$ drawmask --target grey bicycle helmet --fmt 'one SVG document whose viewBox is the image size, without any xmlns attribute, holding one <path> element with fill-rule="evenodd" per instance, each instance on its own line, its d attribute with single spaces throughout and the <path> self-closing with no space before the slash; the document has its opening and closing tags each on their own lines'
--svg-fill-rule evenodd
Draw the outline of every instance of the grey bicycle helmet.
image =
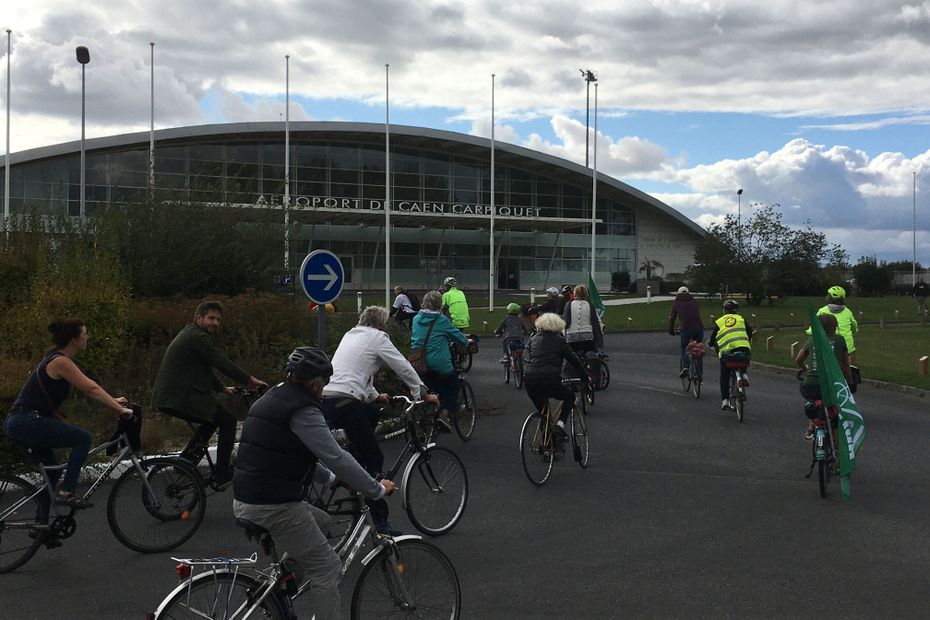
<svg viewBox="0 0 930 620">
<path fill-rule="evenodd" d="M 323 350 L 317 347 L 297 347 L 288 357 L 285 367 L 285 371 L 288 375 L 292 375 L 301 380 L 308 380 L 317 377 L 330 377 L 333 373 L 333 368 L 327 355 Z"/>
<path fill-rule="evenodd" d="M 455 277 L 449 276 L 451 277 L 446 277 L 443 282 L 444 285 L 451 288 L 457 287 L 457 281 Z"/>
<path fill-rule="evenodd" d="M 727 299 L 723 304 L 723 309 L 728 312 L 735 312 L 739 310 L 739 306 L 738 302 L 732 299 Z"/>
</svg>

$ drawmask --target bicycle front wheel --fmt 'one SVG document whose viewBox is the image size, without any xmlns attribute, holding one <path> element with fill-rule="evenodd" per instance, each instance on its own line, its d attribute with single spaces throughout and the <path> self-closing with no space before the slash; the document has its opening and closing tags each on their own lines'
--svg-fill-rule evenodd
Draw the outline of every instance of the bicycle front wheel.
<svg viewBox="0 0 930 620">
<path fill-rule="evenodd" d="M 510 357 L 508 356 L 507 360 L 504 364 L 505 379 L 505 383 L 508 384 L 510 383 L 511 373 L 512 361 Z"/>
<path fill-rule="evenodd" d="M 9 573 L 25 563 L 38 551 L 47 530 L 47 506 L 40 501 L 39 496 L 31 497 L 36 491 L 36 487 L 25 480 L 16 476 L 3 474 L 0 478 L 0 573 Z"/>
<path fill-rule="evenodd" d="M 454 452 L 441 446 L 433 446 L 414 455 L 405 470 L 402 481 L 404 506 L 410 520 L 416 529 L 425 534 L 435 536 L 446 534 L 456 525 L 463 515 L 468 497 L 468 482 L 464 464 Z"/>
<path fill-rule="evenodd" d="M 514 376 L 514 382 L 518 390 L 523 388 L 524 381 L 523 361 L 522 356 L 516 358 L 516 362 Z"/>
<path fill-rule="evenodd" d="M 574 407 L 571 417 L 572 441 L 573 452 L 574 458 L 582 468 L 586 468 L 588 464 L 589 452 L 588 432 L 585 409 L 583 402 Z"/>
<path fill-rule="evenodd" d="M 742 423 L 744 420 L 745 406 L 745 395 L 744 388 L 739 387 L 737 390 L 735 395 L 734 404 L 739 423 Z"/>
<path fill-rule="evenodd" d="M 691 389 L 692 375 L 690 371 L 691 365 L 693 361 L 692 358 L 688 357 L 689 365 L 685 368 L 689 368 L 689 372 L 683 376 L 680 375 L 680 380 L 684 391 L 687 392 Z"/>
<path fill-rule="evenodd" d="M 189 582 L 185 581 L 178 585 L 159 606 L 155 613 L 155 620 L 209 619 L 242 618 L 266 585 L 254 578 L 240 572 L 236 573 L 224 569 L 197 574 Z M 280 620 L 287 620 L 284 605 L 280 599 L 281 594 L 276 592 L 268 596 L 249 617 L 270 618 Z"/>
<path fill-rule="evenodd" d="M 546 419 L 538 413 L 533 412 L 527 417 L 522 428 L 520 440 L 520 449 L 523 466 L 527 478 L 536 486 L 542 486 L 548 479 L 551 473 L 554 458 L 553 439 L 552 434 L 547 427 L 548 423 Z"/>
<path fill-rule="evenodd" d="M 601 364 L 599 382 L 599 390 L 601 391 L 606 390 L 610 382 L 610 373 L 609 366 L 601 359 Z"/>
<path fill-rule="evenodd" d="M 701 394 L 702 374 L 702 359 L 699 357 L 695 357 L 691 359 L 689 371 L 691 386 L 691 393 L 695 399 L 699 399 Z"/>
<path fill-rule="evenodd" d="M 164 552 L 176 548 L 190 538 L 200 526 L 205 513 L 206 497 L 202 479 L 184 462 L 174 457 L 147 459 L 139 462 L 142 472 L 135 465 L 122 474 L 113 487 L 108 498 L 107 517 L 110 528 L 117 539 L 128 548 L 144 553 Z"/>
<path fill-rule="evenodd" d="M 469 440 L 473 434 L 476 422 L 476 400 L 473 388 L 469 382 L 464 379 L 460 381 L 460 388 L 457 403 L 459 408 L 457 413 L 453 417 L 454 425 L 456 432 L 463 441 Z"/>
<path fill-rule="evenodd" d="M 456 619 L 460 617 L 461 607 L 461 586 L 454 567 L 446 555 L 436 547 L 423 540 L 407 539 L 384 547 L 364 568 L 353 591 L 351 607 L 351 619 L 407 617 L 423 617 Z"/>
</svg>

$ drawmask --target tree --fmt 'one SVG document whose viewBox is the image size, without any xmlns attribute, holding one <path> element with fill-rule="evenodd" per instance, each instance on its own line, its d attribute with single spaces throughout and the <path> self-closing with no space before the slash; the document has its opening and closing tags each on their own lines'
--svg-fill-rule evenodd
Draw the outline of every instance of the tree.
<svg viewBox="0 0 930 620">
<path fill-rule="evenodd" d="M 802 229 L 795 229 L 783 224 L 781 215 L 777 204 L 762 206 L 754 210 L 747 220 L 739 222 L 732 216 L 726 216 L 723 223 L 711 227 L 695 251 L 695 265 L 688 269 L 687 275 L 698 289 L 745 294 L 750 304 L 759 304 L 763 298 L 801 294 L 819 294 L 824 287 L 824 266 L 830 265 L 835 269 L 847 262 L 846 253 L 837 245 L 829 246 L 823 233 L 817 232 L 808 225 Z"/>
<path fill-rule="evenodd" d="M 860 257 L 859 261 L 852 267 L 852 271 L 858 293 L 864 296 L 878 296 L 892 292 L 894 274 L 890 264 L 884 261 L 878 263 L 875 257 Z"/>
<path fill-rule="evenodd" d="M 664 269 L 664 265 L 658 261 L 649 259 L 645 257 L 639 268 L 639 273 L 644 274 L 646 280 L 652 280 L 654 272 Z"/>
</svg>

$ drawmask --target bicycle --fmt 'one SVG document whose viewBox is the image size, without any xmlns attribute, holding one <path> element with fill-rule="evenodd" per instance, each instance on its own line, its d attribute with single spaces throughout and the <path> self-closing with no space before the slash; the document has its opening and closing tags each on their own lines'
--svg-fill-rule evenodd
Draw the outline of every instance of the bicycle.
<svg viewBox="0 0 930 620">
<path fill-rule="evenodd" d="M 562 459 L 565 453 L 565 442 L 570 438 L 573 457 L 583 469 L 587 467 L 589 459 L 589 437 L 586 419 L 586 400 L 584 392 L 589 391 L 589 387 L 579 378 L 563 378 L 562 385 L 577 386 L 582 393 L 575 401 L 575 405 L 569 416 L 570 435 L 565 439 L 564 432 L 557 430 L 556 424 L 561 408 L 561 403 L 553 407 L 548 400 L 540 412 L 531 412 L 527 417 L 522 427 L 519 445 L 524 472 L 529 480 L 538 487 L 546 483 L 551 474 L 553 463 Z"/>
<path fill-rule="evenodd" d="M 466 334 L 469 341 L 467 345 L 461 345 L 455 342 L 450 342 L 450 347 L 452 351 L 452 359 L 455 370 L 463 372 L 468 372 L 472 368 L 473 362 L 473 356 L 478 353 L 478 348 L 479 336 L 472 334 Z"/>
<path fill-rule="evenodd" d="M 703 358 L 706 351 L 702 342 L 695 340 L 691 340 L 687 346 L 686 351 L 687 372 L 684 376 L 680 375 L 682 386 L 685 392 L 690 392 L 696 400 L 700 398 L 703 376 Z"/>
<path fill-rule="evenodd" d="M 819 493 L 822 498 L 826 498 L 829 485 L 831 478 L 839 473 L 838 468 L 837 430 L 839 410 L 836 406 L 827 407 L 821 399 L 805 401 L 804 406 L 806 415 L 813 425 L 811 462 L 809 470 L 804 478 L 811 479 L 815 465 L 818 470 Z M 803 380 L 805 372 L 804 368 L 797 373 L 798 380 Z"/>
<path fill-rule="evenodd" d="M 109 527 L 119 542 L 135 551 L 145 553 L 163 552 L 176 548 L 191 538 L 201 524 L 205 512 L 206 498 L 203 482 L 185 460 L 174 457 L 150 457 L 141 459 L 136 455 L 125 433 L 92 449 L 89 457 L 115 446 L 117 451 L 81 498 L 88 501 L 104 481 L 125 461 L 129 460 L 129 466 L 117 479 L 110 490 L 107 503 L 107 519 Z M 66 464 L 48 466 L 38 463 L 42 480 L 37 486 L 16 475 L 0 474 L 0 573 L 9 572 L 24 564 L 35 555 L 41 545 L 51 548 L 59 546 L 61 541 L 74 535 L 77 528 L 74 507 L 62 512 L 56 504 L 56 491 L 51 483 L 48 471 L 65 470 Z"/>
<path fill-rule="evenodd" d="M 746 396 L 748 385 L 748 377 L 745 372 L 750 363 L 748 355 L 744 353 L 739 352 L 729 355 L 725 353 L 722 359 L 725 367 L 731 369 L 730 378 L 730 390 L 729 405 L 736 413 L 739 422 L 742 423 L 744 419 Z"/>
<path fill-rule="evenodd" d="M 396 613 L 459 618 L 461 611 L 461 586 L 453 564 L 443 552 L 419 536 L 407 535 L 395 538 L 377 533 L 368 508 L 359 494 L 347 498 L 353 517 L 348 532 L 335 550 L 342 563 L 342 575 L 346 574 L 357 557 L 361 557 L 362 570 L 354 587 L 351 602 L 351 618 L 381 618 Z M 262 617 L 289 620 L 296 618 L 292 602 L 309 589 L 309 580 L 298 587 L 286 553 L 279 559 L 271 535 L 264 528 L 243 519 L 237 519 L 237 525 L 244 528 L 247 538 L 259 542 L 264 554 L 270 557 L 272 564 L 263 570 L 256 570 L 257 552 L 246 558 L 172 559 L 180 563 L 176 567 L 181 583 L 173 589 L 149 617 L 158 620 L 190 618 L 244 619 L 259 611 Z M 371 550 L 362 557 L 357 554 L 367 542 Z M 198 568 L 206 569 L 195 575 Z"/>
<path fill-rule="evenodd" d="M 583 395 L 587 401 L 587 406 L 594 406 L 595 402 L 595 392 L 604 390 L 609 385 L 610 379 L 610 370 L 608 365 L 609 357 L 606 353 L 600 352 L 595 352 L 593 357 L 589 356 L 590 351 L 584 351 L 580 353 L 580 357 L 586 368 L 591 381 L 590 389 L 584 390 Z M 569 375 L 573 377 L 575 372 L 574 369 L 566 364 L 565 370 Z M 576 387 L 575 391 L 579 391 Z"/>
<path fill-rule="evenodd" d="M 508 353 L 505 363 L 504 361 L 505 383 L 509 384 L 512 376 L 517 390 L 522 389 L 523 383 L 523 352 L 525 348 L 525 343 L 521 341 L 512 341 L 508 343 Z"/>
<path fill-rule="evenodd" d="M 461 365 L 465 358 L 457 357 L 457 353 L 461 348 L 457 343 L 451 342 L 450 346 L 453 362 L 453 371 L 458 374 L 459 382 L 459 391 L 457 397 L 457 405 L 456 410 L 450 412 L 450 418 L 457 435 L 464 441 L 468 441 L 473 435 L 476 422 L 477 405 L 474 390 L 465 375 L 471 366 L 471 352 L 468 353 L 467 366 Z M 467 335 L 471 343 L 476 343 L 478 338 L 473 335 Z"/>
<path fill-rule="evenodd" d="M 414 527 L 424 534 L 431 536 L 444 535 L 453 529 L 463 516 L 468 497 L 468 482 L 465 468 L 460 458 L 450 449 L 430 443 L 434 430 L 434 418 L 430 418 L 430 412 L 422 411 L 419 417 L 413 415 L 414 409 L 432 407 L 435 416 L 435 407 L 403 396 L 393 396 L 392 401 L 404 402 L 407 406 L 403 413 L 404 429 L 395 434 L 403 433 L 407 438 L 407 442 L 390 469 L 383 474 L 384 478 L 394 480 L 401 471 L 400 485 L 402 505 Z M 340 497 L 337 489 L 325 492 L 310 488 L 308 492 L 308 500 L 324 510 L 338 515 Z M 334 527 L 335 536 L 340 539 L 344 532 Z M 423 419 L 429 424 L 424 428 Z"/>
</svg>

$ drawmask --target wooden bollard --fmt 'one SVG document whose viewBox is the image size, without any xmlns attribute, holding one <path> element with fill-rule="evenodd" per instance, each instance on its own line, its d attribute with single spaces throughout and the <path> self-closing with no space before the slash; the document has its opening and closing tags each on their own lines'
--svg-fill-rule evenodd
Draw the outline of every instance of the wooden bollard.
<svg viewBox="0 0 930 620">
<path fill-rule="evenodd" d="M 487 321 L 483 321 L 483 333 L 487 333 L 488 326 L 488 322 Z"/>
<path fill-rule="evenodd" d="M 930 366 L 930 358 L 926 355 L 918 359 L 918 375 L 928 375 L 928 366 Z"/>
<path fill-rule="evenodd" d="M 633 317 L 627 317 L 627 326 L 630 327 L 631 327 L 633 319 L 631 318 Z"/>
<path fill-rule="evenodd" d="M 715 322 L 716 318 L 717 317 L 713 314 L 710 314 L 710 321 L 711 323 Z"/>
<path fill-rule="evenodd" d="M 884 329 L 885 327 L 885 321 L 883 317 L 879 322 L 880 329 Z"/>
<path fill-rule="evenodd" d="M 793 360 L 797 357 L 798 351 L 800 345 L 798 341 L 791 343 L 791 359 Z"/>
<path fill-rule="evenodd" d="M 768 351 L 772 351 L 774 347 L 774 336 L 770 336 L 766 338 L 766 350 Z"/>
<path fill-rule="evenodd" d="M 900 318 L 900 314 L 899 310 L 895 309 L 894 313 L 895 317 L 895 320 L 897 320 Z"/>
<path fill-rule="evenodd" d="M 862 321 L 864 316 L 864 312 L 863 311 L 859 311 L 858 314 L 858 320 L 861 321 Z"/>
</svg>

